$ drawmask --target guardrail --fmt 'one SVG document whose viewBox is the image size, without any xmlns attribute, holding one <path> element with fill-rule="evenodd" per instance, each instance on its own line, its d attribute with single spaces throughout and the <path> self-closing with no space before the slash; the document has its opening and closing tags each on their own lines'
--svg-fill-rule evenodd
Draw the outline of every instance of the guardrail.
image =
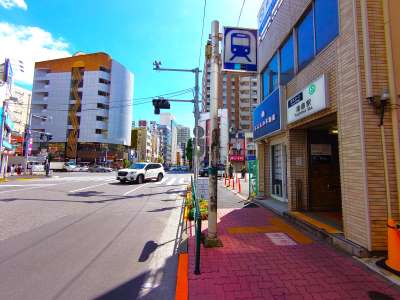
<svg viewBox="0 0 400 300">
<path fill-rule="evenodd" d="M 201 238 L 201 222 L 202 222 L 199 204 L 196 194 L 197 191 L 196 184 L 193 179 L 193 177 L 191 177 L 192 195 L 192 205 L 195 209 L 194 213 L 195 231 L 196 248 L 195 249 L 195 269 L 194 274 L 199 275 L 200 273 L 200 260 Z"/>
</svg>

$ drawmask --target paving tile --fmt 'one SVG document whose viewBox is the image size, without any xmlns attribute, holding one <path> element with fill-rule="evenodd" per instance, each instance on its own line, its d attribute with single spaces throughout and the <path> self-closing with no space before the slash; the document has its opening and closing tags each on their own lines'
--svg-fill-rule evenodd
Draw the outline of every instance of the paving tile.
<svg viewBox="0 0 400 300">
<path fill-rule="evenodd" d="M 270 226 L 276 216 L 262 208 L 253 208 L 249 209 L 224 209 L 218 210 L 218 230 L 219 236 L 225 247 L 201 249 L 201 276 L 193 275 L 194 267 L 194 236 L 189 236 L 189 299 L 224 300 L 289 299 L 369 299 L 368 291 L 375 290 L 389 295 L 395 299 L 400 299 L 400 290 L 396 289 L 374 273 L 361 266 L 352 258 L 343 254 L 328 246 L 317 241 L 310 244 L 301 244 L 294 246 L 276 246 L 262 233 L 253 233 L 229 234 L 227 228 Z M 207 234 L 207 222 L 202 222 L 203 233 Z M 291 225 L 278 221 L 285 224 L 285 228 L 290 228 Z"/>
</svg>

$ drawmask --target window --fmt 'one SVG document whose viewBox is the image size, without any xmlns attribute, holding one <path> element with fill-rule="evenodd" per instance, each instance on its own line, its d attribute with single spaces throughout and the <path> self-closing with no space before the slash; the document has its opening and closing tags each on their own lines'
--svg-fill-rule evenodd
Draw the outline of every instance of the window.
<svg viewBox="0 0 400 300">
<path fill-rule="evenodd" d="M 101 116 L 96 116 L 96 120 L 99 121 L 104 121 L 105 119 L 105 117 Z"/>
<path fill-rule="evenodd" d="M 265 69 L 262 74 L 263 88 L 263 100 L 273 91 L 278 87 L 278 58 L 276 52 L 275 54 L 270 61 Z"/>
<path fill-rule="evenodd" d="M 109 96 L 109 93 L 108 92 L 100 91 L 99 89 L 98 94 L 98 95 L 103 96 Z"/>
<path fill-rule="evenodd" d="M 315 25 L 316 47 L 317 53 L 327 46 L 339 33 L 338 7 L 338 0 L 315 0 L 314 8 L 315 20 Z"/>
<path fill-rule="evenodd" d="M 314 52 L 314 40 L 313 17 L 313 12 L 311 8 L 297 27 L 297 36 L 298 50 L 297 50 L 299 70 L 303 69 L 313 58 L 315 53 Z"/>
<path fill-rule="evenodd" d="M 294 54 L 293 41 L 293 37 L 291 34 L 290 36 L 286 41 L 282 47 L 280 51 L 280 65 L 281 83 L 284 84 L 288 83 L 294 76 Z"/>
<path fill-rule="evenodd" d="M 102 130 L 100 129 L 96 129 L 95 132 L 97 134 L 102 134 Z"/>
<path fill-rule="evenodd" d="M 101 103 L 97 103 L 97 108 L 104 109 L 109 109 L 109 106 L 106 104 Z"/>
<path fill-rule="evenodd" d="M 108 84 L 110 84 L 110 81 L 102 78 L 99 78 L 99 83 Z"/>
<path fill-rule="evenodd" d="M 111 73 L 109 72 L 111 71 L 103 66 L 101 66 L 100 65 L 99 70 L 107 73 Z"/>
</svg>

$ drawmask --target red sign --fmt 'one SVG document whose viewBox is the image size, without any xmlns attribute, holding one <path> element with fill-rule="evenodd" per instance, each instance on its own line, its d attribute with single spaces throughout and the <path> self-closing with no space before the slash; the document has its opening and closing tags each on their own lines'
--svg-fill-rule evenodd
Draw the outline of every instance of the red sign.
<svg viewBox="0 0 400 300">
<path fill-rule="evenodd" d="M 238 161 L 242 162 L 245 161 L 245 156 L 241 155 L 230 155 L 229 158 L 230 161 Z"/>
</svg>

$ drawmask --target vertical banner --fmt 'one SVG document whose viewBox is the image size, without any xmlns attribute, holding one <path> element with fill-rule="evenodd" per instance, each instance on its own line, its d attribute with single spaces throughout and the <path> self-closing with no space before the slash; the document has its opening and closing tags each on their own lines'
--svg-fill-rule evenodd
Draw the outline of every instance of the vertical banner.
<svg viewBox="0 0 400 300">
<path fill-rule="evenodd" d="M 253 198 L 257 196 L 258 194 L 258 160 L 251 160 L 253 161 L 248 161 L 249 182 L 249 194 L 250 198 Z"/>
</svg>

